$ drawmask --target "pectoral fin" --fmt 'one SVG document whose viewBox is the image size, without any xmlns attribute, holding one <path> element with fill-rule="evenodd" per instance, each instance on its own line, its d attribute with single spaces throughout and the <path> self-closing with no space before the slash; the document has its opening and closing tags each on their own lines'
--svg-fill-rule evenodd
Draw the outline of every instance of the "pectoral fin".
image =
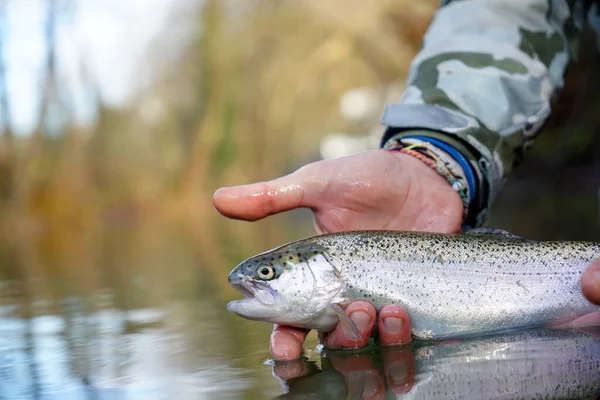
<svg viewBox="0 0 600 400">
<path fill-rule="evenodd" d="M 560 329 L 576 329 L 583 332 L 587 333 L 596 337 L 600 337 L 600 310 L 589 314 L 587 314 L 570 321 L 552 326 L 553 328 Z"/>
<path fill-rule="evenodd" d="M 600 311 L 594 312 L 580 317 L 574 320 L 569 324 L 576 329 L 585 328 L 596 328 L 600 327 Z"/>
<path fill-rule="evenodd" d="M 358 341 L 362 340 L 362 337 L 358 328 L 352 319 L 346 314 L 342 306 L 338 304 L 331 304 L 330 306 L 338 317 L 340 324 L 343 324 L 344 332 L 347 332 L 352 336 L 348 338 L 353 340 Z"/>
<path fill-rule="evenodd" d="M 577 330 L 595 338 L 600 338 L 600 328 L 598 327 L 590 327 L 588 328 L 577 328 Z"/>
</svg>

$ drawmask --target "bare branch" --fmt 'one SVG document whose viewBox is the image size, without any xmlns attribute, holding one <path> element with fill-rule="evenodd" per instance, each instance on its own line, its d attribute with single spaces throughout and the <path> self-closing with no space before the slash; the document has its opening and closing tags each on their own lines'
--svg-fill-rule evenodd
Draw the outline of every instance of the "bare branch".
<svg viewBox="0 0 600 400">
<path fill-rule="evenodd" d="M 12 128 L 10 108 L 8 96 L 5 61 L 5 54 L 4 54 L 6 30 L 0 30 L 0 117 L 2 121 L 2 133 L 8 141 L 12 141 Z M 7 21 L 7 0 L 0 0 L 0 26 L 6 27 Z"/>
<path fill-rule="evenodd" d="M 34 136 L 36 140 L 41 139 L 43 129 L 47 118 L 48 110 L 52 97 L 56 92 L 56 54 L 55 50 L 56 34 L 56 24 L 57 4 L 57 0 L 48 0 L 48 5 L 45 31 L 46 47 L 47 51 L 46 60 L 46 75 L 42 92 L 40 107 L 40 112 Z"/>
</svg>

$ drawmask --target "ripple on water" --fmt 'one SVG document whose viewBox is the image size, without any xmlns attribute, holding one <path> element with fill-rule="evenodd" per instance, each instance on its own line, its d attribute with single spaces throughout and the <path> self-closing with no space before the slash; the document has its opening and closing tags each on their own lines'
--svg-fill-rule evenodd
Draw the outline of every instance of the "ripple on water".
<svg viewBox="0 0 600 400">
<path fill-rule="evenodd" d="M 55 399 L 165 399 L 170 398 L 185 399 L 242 398 L 244 393 L 253 383 L 244 369 L 235 367 L 225 356 L 195 357 L 189 354 L 203 352 L 187 334 L 164 323 L 165 310 L 148 308 L 124 311 L 110 309 L 86 316 L 79 315 L 70 319 L 57 315 L 44 315 L 27 320 L 10 316 L 12 310 L 4 307 L 0 312 L 0 359 L 0 398 L 17 400 L 34 398 Z"/>
</svg>

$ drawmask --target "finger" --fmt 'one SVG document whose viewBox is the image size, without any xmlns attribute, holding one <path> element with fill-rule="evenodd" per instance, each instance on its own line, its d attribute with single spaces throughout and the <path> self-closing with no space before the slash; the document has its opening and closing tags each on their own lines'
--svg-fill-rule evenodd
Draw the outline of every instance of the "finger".
<svg viewBox="0 0 600 400">
<path fill-rule="evenodd" d="M 376 399 L 381 399 L 385 398 L 385 386 L 383 378 L 375 365 L 371 356 L 365 354 L 356 356 L 330 356 L 331 366 L 342 375 L 346 383 L 348 390 L 348 394 L 347 398 Z"/>
<path fill-rule="evenodd" d="M 273 359 L 277 361 L 287 361 L 299 359 L 302 355 L 303 348 L 302 347 L 307 335 L 309 331 L 305 329 L 291 327 L 285 326 L 275 325 L 270 338 L 270 352 Z"/>
<path fill-rule="evenodd" d="M 580 281 L 583 294 L 592 303 L 600 305 L 600 259 L 591 265 L 583 274 Z"/>
<path fill-rule="evenodd" d="M 346 315 L 350 317 L 360 332 L 361 340 L 353 340 L 351 335 L 343 330 L 348 329 L 342 324 L 338 324 L 335 329 L 326 336 L 323 343 L 326 348 L 335 349 L 345 348 L 346 349 L 361 348 L 366 346 L 370 337 L 375 324 L 376 316 L 376 311 L 373 305 L 365 301 L 355 301 L 348 306 L 345 310 Z"/>
<path fill-rule="evenodd" d="M 271 181 L 231 187 L 220 188 L 213 194 L 213 203 L 218 212 L 228 217 L 250 221 L 254 221 L 270 215 L 301 207 L 311 207 L 308 201 L 311 196 L 306 196 L 306 187 L 312 193 L 319 190 L 322 185 L 312 179 L 312 173 L 305 167 L 289 175 Z"/>
<path fill-rule="evenodd" d="M 383 346 L 396 346 L 406 344 L 412 342 L 410 320 L 408 314 L 402 307 L 395 305 L 386 305 L 380 311 L 378 319 L 379 343 Z"/>
<path fill-rule="evenodd" d="M 405 348 L 401 349 L 386 349 L 382 350 L 382 356 L 385 379 L 386 384 L 389 390 L 396 394 L 401 394 L 408 393 L 412 388 L 416 380 L 416 367 L 412 348 Z"/>
</svg>

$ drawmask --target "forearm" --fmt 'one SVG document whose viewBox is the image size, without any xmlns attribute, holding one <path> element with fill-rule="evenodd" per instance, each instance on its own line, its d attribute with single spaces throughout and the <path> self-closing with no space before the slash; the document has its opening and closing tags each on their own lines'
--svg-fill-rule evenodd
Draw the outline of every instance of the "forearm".
<svg viewBox="0 0 600 400">
<path fill-rule="evenodd" d="M 412 63 L 407 89 L 399 103 L 387 107 L 381 122 L 388 127 L 381 144 L 415 135 L 414 130 L 419 130 L 418 136 L 429 136 L 447 143 L 460 151 L 467 159 L 477 179 L 477 195 L 473 202 L 466 225 L 479 226 L 486 220 L 487 210 L 512 169 L 517 164 L 550 113 L 550 102 L 556 91 L 562 87 L 564 74 L 578 33 L 566 3 L 541 0 L 479 0 L 446 2 L 438 12 L 426 35 L 422 49 Z"/>
</svg>

